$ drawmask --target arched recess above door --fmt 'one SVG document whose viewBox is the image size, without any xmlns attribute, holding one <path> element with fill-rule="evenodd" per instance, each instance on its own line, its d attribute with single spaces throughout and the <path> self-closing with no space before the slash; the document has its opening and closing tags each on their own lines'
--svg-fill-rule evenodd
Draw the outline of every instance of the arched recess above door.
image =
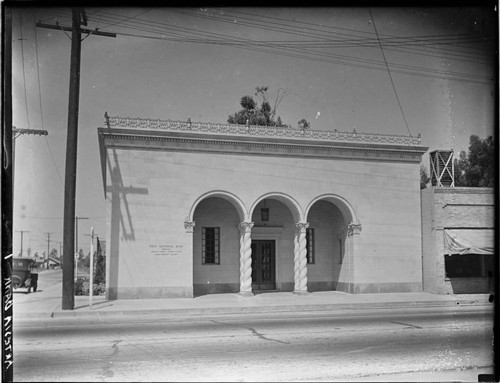
<svg viewBox="0 0 500 383">
<path fill-rule="evenodd" d="M 246 207 L 239 197 L 234 194 L 233 193 L 221 190 L 215 190 L 203 194 L 199 197 L 196 200 L 193 204 L 185 221 L 193 221 L 194 211 L 195 213 L 196 208 L 200 202 L 208 198 L 220 198 L 224 199 L 229 202 L 234 206 L 237 211 L 239 216 L 240 222 L 246 221 L 248 216 Z"/>
</svg>

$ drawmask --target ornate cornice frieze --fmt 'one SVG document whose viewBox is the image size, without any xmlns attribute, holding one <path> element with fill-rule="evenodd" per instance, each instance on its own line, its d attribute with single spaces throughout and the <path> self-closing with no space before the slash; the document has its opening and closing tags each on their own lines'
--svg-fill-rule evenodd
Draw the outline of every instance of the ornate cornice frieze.
<svg viewBox="0 0 500 383">
<path fill-rule="evenodd" d="M 274 138 L 259 138 L 228 136 L 219 136 L 195 133 L 166 132 L 154 132 L 142 130 L 122 129 L 114 129 L 98 128 L 101 145 L 111 148 L 130 148 L 152 150 L 162 150 L 247 155 L 279 156 L 309 158 L 319 158 L 323 159 L 336 158 L 364 160 L 385 160 L 403 162 L 420 162 L 422 154 L 426 151 L 426 148 L 394 145 L 381 145 L 377 144 L 292 140 L 286 140 Z"/>
<path fill-rule="evenodd" d="M 128 128 L 144 130 L 163 131 L 169 131 L 212 134 L 232 135 L 250 137 L 266 137 L 289 138 L 308 140 L 314 140 L 342 142 L 374 143 L 383 144 L 417 146 L 421 146 L 421 139 L 420 132 L 416 137 L 410 136 L 366 133 L 362 132 L 358 132 L 354 129 L 352 132 L 316 130 L 312 129 L 295 129 L 289 126 L 283 127 L 228 124 L 201 122 L 181 121 L 142 118 L 135 118 L 114 116 L 110 117 L 105 113 L 105 123 L 108 128 Z"/>
</svg>

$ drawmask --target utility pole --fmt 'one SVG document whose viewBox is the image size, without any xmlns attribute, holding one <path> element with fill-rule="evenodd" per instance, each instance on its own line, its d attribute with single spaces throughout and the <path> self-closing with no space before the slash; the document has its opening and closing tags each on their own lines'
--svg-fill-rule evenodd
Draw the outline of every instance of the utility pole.
<svg viewBox="0 0 500 383">
<path fill-rule="evenodd" d="M 76 7 L 72 9 L 72 27 L 70 72 L 69 95 L 68 118 L 65 178 L 64 209 L 64 225 L 63 242 L 64 260 L 62 294 L 62 310 L 70 310 L 74 309 L 74 289 L 75 261 L 73 252 L 75 241 L 75 212 L 76 190 L 77 149 L 78 127 L 79 99 L 80 75 L 81 41 L 82 25 L 88 25 L 84 9 Z M 116 37 L 116 34 L 104 33 L 96 30 L 92 31 L 83 29 L 83 33 L 112 37 Z M 40 27 L 63 30 L 67 30 L 68 27 L 38 23 L 35 26 Z"/>
<path fill-rule="evenodd" d="M 82 13 L 81 8 L 73 8 L 72 13 L 72 36 L 71 51 L 70 74 L 69 97 L 67 139 L 66 156 L 65 183 L 64 204 L 64 232 L 63 237 L 65 258 L 63 262 L 69 266 L 63 269 L 63 274 L 62 309 L 74 309 L 74 258 L 72 255 L 74 244 L 74 227 L 76 187 L 77 145 L 78 131 L 79 94 L 80 70 L 81 36 L 80 28 Z"/>
<path fill-rule="evenodd" d="M 47 236 L 47 240 L 48 242 L 47 247 L 48 245 L 47 250 L 48 248 L 47 253 L 47 269 L 49 268 L 49 264 L 50 248 L 50 235 L 53 233 L 45 233 Z"/>
<path fill-rule="evenodd" d="M 29 233 L 29 231 L 25 231 L 21 230 L 22 231 L 16 231 L 21 233 L 21 247 L 20 256 L 23 257 L 23 233 Z"/>
</svg>

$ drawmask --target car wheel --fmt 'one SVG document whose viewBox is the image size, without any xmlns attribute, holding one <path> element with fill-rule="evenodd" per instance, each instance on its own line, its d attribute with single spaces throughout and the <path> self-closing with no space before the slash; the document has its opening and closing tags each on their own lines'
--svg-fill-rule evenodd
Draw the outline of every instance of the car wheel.
<svg viewBox="0 0 500 383">
<path fill-rule="evenodd" d="M 25 287 L 27 287 L 27 293 L 28 295 L 31 291 L 32 286 L 31 283 L 31 278 L 27 278 L 29 279 L 26 279 L 25 283 Z"/>
<path fill-rule="evenodd" d="M 12 277 L 12 285 L 14 289 L 18 289 L 16 288 L 20 287 L 22 281 L 20 280 L 22 279 L 15 275 L 13 276 Z"/>
</svg>

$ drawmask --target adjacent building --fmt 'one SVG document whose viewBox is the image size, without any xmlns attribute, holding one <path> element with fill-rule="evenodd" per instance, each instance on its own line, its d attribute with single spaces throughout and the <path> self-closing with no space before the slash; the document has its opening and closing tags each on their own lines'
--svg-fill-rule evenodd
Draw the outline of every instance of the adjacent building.
<svg viewBox="0 0 500 383">
<path fill-rule="evenodd" d="M 47 258 L 47 259 L 43 261 L 43 267 L 47 269 L 56 269 L 61 268 L 61 262 L 57 259 L 50 257 Z"/>
<path fill-rule="evenodd" d="M 314 291 L 335 290 L 354 293 L 401 292 L 422 292 L 422 252 L 420 194 L 420 161 L 427 148 L 422 146 L 419 137 L 281 128 L 111 117 L 106 116 L 106 126 L 98 130 L 107 219 L 106 257 L 108 299 L 182 297 L 223 292 L 231 292 L 251 295 L 260 291 L 287 291 L 303 294 Z"/>
<path fill-rule="evenodd" d="M 494 289 L 495 268 L 494 263 L 495 232 L 494 219 L 495 208 L 494 203 L 494 188 L 444 187 L 432 187 L 422 190 L 422 236 L 423 258 L 423 279 L 424 291 L 439 294 L 481 293 L 491 293 Z"/>
</svg>

